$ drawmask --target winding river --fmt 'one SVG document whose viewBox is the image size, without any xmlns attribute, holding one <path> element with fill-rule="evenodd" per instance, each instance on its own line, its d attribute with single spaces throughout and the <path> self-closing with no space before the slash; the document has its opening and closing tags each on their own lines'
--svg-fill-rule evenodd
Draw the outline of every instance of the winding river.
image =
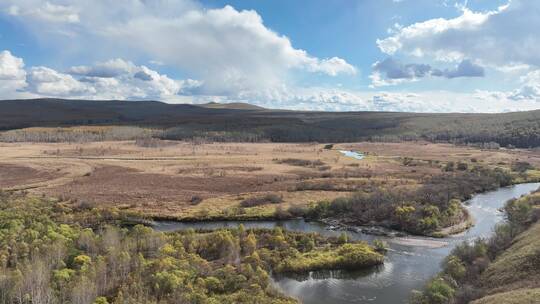
<svg viewBox="0 0 540 304">
<path fill-rule="evenodd" d="M 488 237 L 496 224 L 503 220 L 502 214 L 498 209 L 502 207 L 507 200 L 525 195 L 540 187 L 540 183 L 529 183 L 516 185 L 477 195 L 467 202 L 466 206 L 474 219 L 475 225 L 464 233 L 443 239 L 434 239 L 422 237 L 392 238 L 384 239 L 390 244 L 390 249 L 386 256 L 384 265 L 366 270 L 358 271 L 331 271 L 313 272 L 300 276 L 274 277 L 274 284 L 284 293 L 298 299 L 304 304 L 322 304 L 333 303 L 337 304 L 354 303 L 406 303 L 413 289 L 421 289 L 425 283 L 440 270 L 440 263 L 458 243 L 464 240 L 470 240 L 480 237 Z M 187 223 L 163 221 L 157 223 L 156 229 L 162 231 L 172 231 L 190 228 L 213 229 L 227 227 L 236 227 L 242 222 L 246 228 L 272 228 L 278 226 L 294 231 L 311 232 L 317 232 L 328 236 L 341 234 L 341 231 L 328 230 L 325 225 L 315 222 L 307 222 L 300 220 L 241 222 L 230 221 L 226 222 L 203 222 Z M 372 241 L 375 236 L 354 232 L 347 232 L 351 239 Z"/>
</svg>

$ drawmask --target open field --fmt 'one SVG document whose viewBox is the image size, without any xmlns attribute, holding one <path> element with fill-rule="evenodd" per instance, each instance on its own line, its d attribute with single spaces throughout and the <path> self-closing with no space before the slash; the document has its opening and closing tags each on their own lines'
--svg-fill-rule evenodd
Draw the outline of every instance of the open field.
<svg viewBox="0 0 540 304">
<path fill-rule="evenodd" d="M 540 153 L 528 150 L 482 150 L 470 147 L 420 142 L 396 143 L 355 143 L 335 145 L 332 150 L 324 149 L 324 145 L 311 143 L 290 144 L 286 143 L 204 143 L 157 141 L 148 148 L 143 144 L 132 141 L 115 142 L 65 143 L 0 143 L 0 188 L 11 190 L 27 190 L 36 194 L 58 197 L 79 204 L 111 205 L 157 217 L 185 219 L 225 218 L 251 218 L 270 217 L 280 210 L 286 210 L 293 206 L 306 206 L 314 202 L 346 196 L 357 190 L 368 192 L 374 187 L 401 188 L 417 188 L 426 180 L 443 173 L 445 164 L 450 161 L 467 163 L 471 166 L 479 164 L 490 166 L 510 167 L 516 161 L 525 161 L 536 167 L 540 167 Z M 363 151 L 367 156 L 361 160 L 345 157 L 338 150 Z M 265 201 L 265 196 L 278 197 L 273 201 Z M 537 171 L 529 171 L 529 175 L 535 175 Z"/>
</svg>

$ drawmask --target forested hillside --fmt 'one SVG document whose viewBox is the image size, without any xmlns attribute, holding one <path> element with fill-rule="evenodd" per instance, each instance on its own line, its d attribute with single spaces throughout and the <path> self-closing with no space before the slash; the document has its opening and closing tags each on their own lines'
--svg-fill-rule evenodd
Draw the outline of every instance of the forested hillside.
<svg viewBox="0 0 540 304">
<path fill-rule="evenodd" d="M 540 146 L 540 110 L 523 112 L 496 114 L 434 114 L 378 112 L 309 112 L 262 109 L 248 105 L 236 104 L 230 107 L 211 105 L 174 105 L 151 101 L 84 101 L 49 99 L 13 100 L 0 101 L 0 130 L 10 130 L 31 127 L 60 127 L 90 125 L 113 125 L 134 126 L 155 129 L 154 136 L 166 139 L 184 139 L 201 138 L 217 141 L 330 142 L 349 142 L 365 140 L 382 141 L 423 140 L 490 145 L 511 146 L 526 148 Z"/>
</svg>

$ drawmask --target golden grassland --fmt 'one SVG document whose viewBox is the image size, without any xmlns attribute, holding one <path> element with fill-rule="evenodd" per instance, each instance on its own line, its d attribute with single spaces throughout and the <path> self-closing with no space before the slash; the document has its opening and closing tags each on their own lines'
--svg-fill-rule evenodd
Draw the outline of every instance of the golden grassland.
<svg viewBox="0 0 540 304">
<path fill-rule="evenodd" d="M 443 271 L 427 284 L 423 292 L 412 294 L 411 303 L 425 304 L 436 303 L 471 303 L 475 304 L 496 303 L 539 303 L 540 273 L 540 222 L 538 221 L 540 214 L 540 189 L 532 193 L 508 201 L 503 209 L 507 221 L 498 225 L 489 239 L 478 239 L 473 242 L 465 241 L 453 249 L 451 253 L 442 263 Z"/>
<path fill-rule="evenodd" d="M 518 236 L 514 241 L 513 245 L 502 253 L 486 270 L 482 275 L 480 279 L 481 283 L 488 291 L 489 295 L 473 302 L 473 304 L 533 304 L 540 303 L 540 223 L 537 223 Z M 540 197 L 540 193 L 536 195 Z"/>
<path fill-rule="evenodd" d="M 309 143 L 211 143 L 159 141 L 149 148 L 136 141 L 112 141 L 80 143 L 0 143 L 0 190 L 27 190 L 35 194 L 59 197 L 67 201 L 100 205 L 113 205 L 119 208 L 141 212 L 156 217 L 180 219 L 261 218 L 274 216 L 277 209 L 287 209 L 292 206 L 306 206 L 315 202 L 346 196 L 357 190 L 369 191 L 372 187 L 405 188 L 417 188 L 428 178 L 442 173 L 442 167 L 449 161 L 507 168 L 516 161 L 526 161 L 540 168 L 540 152 L 529 150 L 483 150 L 471 147 L 421 142 L 391 143 L 361 143 L 339 144 L 327 151 L 323 144 Z M 262 196 L 273 193 L 281 198 L 280 203 L 240 208 L 242 200 Z M 352 150 L 366 153 L 366 158 L 358 160 L 342 155 L 338 150 Z M 527 176 L 540 176 L 540 171 L 530 171 Z M 310 164 L 295 164 L 294 160 L 309 161 Z"/>
<path fill-rule="evenodd" d="M 512 246 L 503 252 L 486 270 L 482 275 L 481 280 L 483 286 L 489 290 L 489 293 L 495 293 L 511 291 L 524 288 L 536 288 L 540 287 L 540 222 L 538 222 L 514 239 Z M 540 202 L 540 193 L 533 194 Z"/>
<path fill-rule="evenodd" d="M 540 288 L 533 289 L 520 289 L 512 291 L 491 295 L 472 302 L 472 304 L 534 304 L 539 303 L 540 295 Z"/>
<path fill-rule="evenodd" d="M 522 287 L 527 287 L 531 285 L 540 286 L 540 263 L 538 256 L 540 252 L 540 222 L 519 236 L 511 247 L 502 254 L 495 262 L 490 265 L 483 275 L 482 280 L 485 286 L 498 286 L 492 290 L 510 290 Z"/>
</svg>

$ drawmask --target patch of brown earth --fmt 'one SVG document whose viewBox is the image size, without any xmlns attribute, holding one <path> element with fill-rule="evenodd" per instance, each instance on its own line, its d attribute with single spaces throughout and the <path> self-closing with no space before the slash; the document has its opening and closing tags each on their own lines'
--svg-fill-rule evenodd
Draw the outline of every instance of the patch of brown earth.
<svg viewBox="0 0 540 304">
<path fill-rule="evenodd" d="M 278 191 L 286 189 L 292 185 L 293 180 L 286 180 L 281 176 L 268 174 L 249 177 L 225 176 L 207 176 L 203 177 L 195 176 L 170 175 L 150 173 L 145 173 L 134 169 L 117 166 L 102 166 L 95 169 L 90 175 L 77 178 L 71 182 L 61 186 L 45 189 L 48 194 L 66 199 L 86 200 L 100 204 L 125 204 L 134 205 L 173 203 L 187 205 L 192 196 L 197 195 L 204 198 L 217 197 L 223 195 L 238 194 L 246 192 Z"/>
<path fill-rule="evenodd" d="M 24 187 L 24 185 L 30 185 L 28 184 L 43 182 L 61 176 L 61 174 L 55 172 L 43 171 L 38 170 L 27 166 L 8 164 L 0 164 L 0 189 L 8 189 L 14 187 Z"/>
</svg>

